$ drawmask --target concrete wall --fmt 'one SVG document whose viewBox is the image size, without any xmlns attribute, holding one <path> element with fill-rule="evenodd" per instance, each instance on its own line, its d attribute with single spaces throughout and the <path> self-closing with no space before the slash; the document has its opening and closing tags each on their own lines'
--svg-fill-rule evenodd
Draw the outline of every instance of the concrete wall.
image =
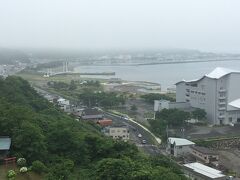
<svg viewBox="0 0 240 180">
<path fill-rule="evenodd" d="M 185 82 L 181 82 L 177 84 L 176 87 L 176 102 L 186 102 L 185 94 L 186 90 Z"/>
<path fill-rule="evenodd" d="M 169 109 L 175 109 L 173 108 L 180 109 L 184 109 L 182 110 L 186 109 L 189 109 L 191 107 L 189 102 L 170 102 L 169 105 Z"/>
<path fill-rule="evenodd" d="M 186 155 L 190 153 L 191 153 L 192 149 L 190 148 L 192 145 L 188 146 L 175 146 L 174 149 L 174 156 L 177 157 Z"/>
</svg>

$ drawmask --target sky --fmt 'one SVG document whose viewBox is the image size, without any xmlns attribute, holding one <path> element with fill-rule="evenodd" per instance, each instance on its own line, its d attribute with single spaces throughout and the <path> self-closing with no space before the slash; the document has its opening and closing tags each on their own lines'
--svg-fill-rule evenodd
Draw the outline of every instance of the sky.
<svg viewBox="0 0 240 180">
<path fill-rule="evenodd" d="M 196 49 L 203 51 L 240 53 L 240 0 L 0 0 L 0 47 L 31 48 L 49 48 L 72 49 L 141 49 L 179 48 Z"/>
</svg>

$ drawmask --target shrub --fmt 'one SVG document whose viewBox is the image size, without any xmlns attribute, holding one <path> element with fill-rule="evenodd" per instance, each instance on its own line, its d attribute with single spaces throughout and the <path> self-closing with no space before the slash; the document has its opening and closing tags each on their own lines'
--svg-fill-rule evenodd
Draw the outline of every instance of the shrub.
<svg viewBox="0 0 240 180">
<path fill-rule="evenodd" d="M 17 165 L 21 167 L 25 166 L 26 164 L 26 159 L 24 158 L 19 158 L 17 161 Z"/>
<path fill-rule="evenodd" d="M 28 171 L 27 167 L 21 167 L 20 169 L 20 173 L 26 173 Z"/>
<path fill-rule="evenodd" d="M 47 171 L 47 167 L 44 165 L 45 164 L 40 161 L 37 160 L 33 162 L 32 165 L 32 170 L 35 172 L 40 174 Z"/>
<path fill-rule="evenodd" d="M 16 174 L 14 170 L 9 170 L 7 173 L 7 178 L 12 180 L 15 179 Z"/>
</svg>

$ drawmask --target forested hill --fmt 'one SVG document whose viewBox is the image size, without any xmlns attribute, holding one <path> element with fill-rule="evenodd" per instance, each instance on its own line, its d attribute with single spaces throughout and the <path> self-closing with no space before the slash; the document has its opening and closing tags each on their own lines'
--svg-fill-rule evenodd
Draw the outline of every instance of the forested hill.
<svg viewBox="0 0 240 180">
<path fill-rule="evenodd" d="M 114 141 L 101 135 L 97 127 L 91 124 L 76 121 L 69 116 L 63 113 L 36 93 L 34 89 L 30 86 L 28 82 L 18 77 L 8 77 L 4 80 L 0 79 L 0 136 L 10 136 L 12 139 L 11 152 L 11 156 L 22 157 L 26 158 L 29 167 L 37 160 L 41 161 L 38 171 L 44 179 L 54 180 L 59 179 L 65 180 L 86 179 L 112 180 L 151 179 L 163 179 L 168 180 L 172 179 L 176 180 L 185 178 L 179 174 L 182 174 L 177 165 L 170 162 L 169 160 L 162 156 L 151 158 L 141 154 L 134 145 L 118 141 Z"/>
</svg>

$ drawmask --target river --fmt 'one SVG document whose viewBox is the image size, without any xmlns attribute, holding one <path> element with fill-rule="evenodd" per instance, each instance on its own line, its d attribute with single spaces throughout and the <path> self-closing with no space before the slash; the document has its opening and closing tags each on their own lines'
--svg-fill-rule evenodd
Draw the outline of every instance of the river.
<svg viewBox="0 0 240 180">
<path fill-rule="evenodd" d="M 234 69 L 240 71 L 240 61 L 234 60 L 236 61 L 230 61 L 208 62 L 187 63 L 171 64 L 162 64 L 134 66 L 133 65 L 117 66 L 79 66 L 74 68 L 75 73 L 76 72 L 116 72 L 115 76 L 87 76 L 90 77 L 95 77 L 107 79 L 110 78 L 121 78 L 122 80 L 137 81 L 144 81 L 153 82 L 161 84 L 162 89 L 165 90 L 169 87 L 174 87 L 175 83 L 183 79 L 189 80 L 199 78 L 205 74 L 211 72 L 214 68 L 218 67 L 222 67 Z"/>
</svg>

